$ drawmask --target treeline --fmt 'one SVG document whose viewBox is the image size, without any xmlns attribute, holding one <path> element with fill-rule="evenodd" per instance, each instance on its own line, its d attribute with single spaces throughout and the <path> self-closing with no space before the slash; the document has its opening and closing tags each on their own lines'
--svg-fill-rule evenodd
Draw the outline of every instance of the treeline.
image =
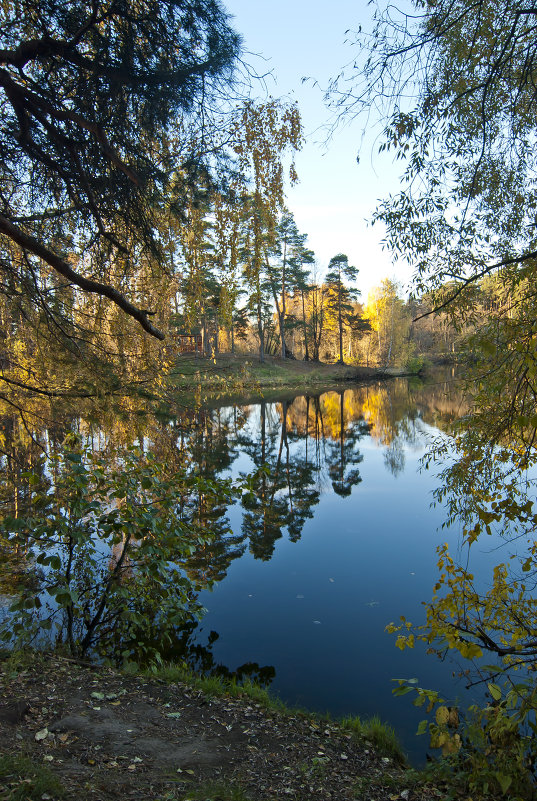
<svg viewBox="0 0 537 801">
<path fill-rule="evenodd" d="M 309 361 L 340 362 L 370 366 L 404 366 L 421 357 L 434 362 L 451 362 L 474 358 L 472 335 L 495 314 L 501 314 L 512 300 L 500 276 L 487 276 L 465 293 L 464 310 L 458 303 L 456 321 L 451 304 L 443 305 L 458 289 L 454 281 L 419 297 L 404 297 L 403 288 L 394 279 L 384 278 L 362 303 L 356 284 L 359 270 L 349 264 L 346 254 L 336 254 L 324 271 L 307 244 L 307 234 L 299 232 L 292 213 L 285 206 L 272 215 L 250 215 L 251 207 L 261 203 L 245 189 L 244 195 L 228 197 L 208 192 L 203 206 L 198 205 L 181 228 L 174 233 L 174 271 L 176 286 L 168 329 L 171 353 L 181 349 L 194 349 L 210 357 L 222 351 L 278 356 Z M 261 236 L 261 248 L 256 252 L 256 225 Z M 225 227 L 228 239 L 221 236 Z"/>
</svg>

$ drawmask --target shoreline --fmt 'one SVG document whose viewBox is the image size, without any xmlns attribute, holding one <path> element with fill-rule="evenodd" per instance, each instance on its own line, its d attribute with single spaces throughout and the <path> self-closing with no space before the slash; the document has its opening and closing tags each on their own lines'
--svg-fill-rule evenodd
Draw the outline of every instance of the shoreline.
<svg viewBox="0 0 537 801">
<path fill-rule="evenodd" d="M 287 797 L 300 801 L 311 799 L 342 801 L 366 797 L 372 801 L 388 801 L 394 797 L 414 801 L 441 797 L 423 775 L 406 767 L 392 731 L 377 720 L 362 722 L 355 718 L 337 722 L 305 711 L 290 709 L 257 685 L 239 685 L 214 677 L 200 678 L 181 665 L 158 665 L 144 672 L 132 665 L 127 672 L 100 665 L 84 663 L 55 653 L 17 652 L 0 660 L 1 695 L 0 700 L 0 782 L 36 784 L 36 793 L 24 798 L 86 798 L 104 801 L 128 797 L 148 801 L 206 799 L 225 801 L 272 801 Z"/>
<path fill-rule="evenodd" d="M 353 383 L 370 383 L 398 378 L 419 378 L 419 373 L 403 367 L 386 368 L 307 362 L 269 357 L 262 363 L 250 356 L 235 356 L 226 353 L 213 360 L 199 357 L 179 357 L 168 375 L 168 389 L 173 393 L 179 392 L 188 399 L 197 393 L 197 402 L 211 407 L 224 401 L 232 403 L 253 403 L 265 400 L 284 400 L 305 394 L 319 395 L 324 392 L 342 389 Z"/>
</svg>

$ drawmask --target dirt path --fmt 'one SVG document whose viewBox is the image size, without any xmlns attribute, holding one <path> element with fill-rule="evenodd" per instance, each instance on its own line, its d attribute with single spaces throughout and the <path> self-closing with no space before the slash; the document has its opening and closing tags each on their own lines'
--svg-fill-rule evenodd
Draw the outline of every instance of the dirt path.
<svg viewBox="0 0 537 801">
<path fill-rule="evenodd" d="M 437 794 L 409 789 L 407 777 L 390 759 L 377 755 L 370 744 L 358 741 L 335 725 L 300 714 L 285 715 L 264 708 L 247 697 L 209 697 L 185 684 L 128 676 L 107 668 L 89 668 L 51 655 L 17 671 L 1 663 L 0 732 L 0 754 L 24 754 L 40 765 L 46 765 L 61 780 L 67 799 L 106 801 L 121 799 L 174 799 L 201 798 L 207 801 L 236 797 L 258 801 L 272 799 L 362 799 L 381 800 L 438 798 Z M 0 777 L 0 798 L 10 799 L 27 777 L 15 775 Z M 244 795 L 225 795 L 223 790 L 197 792 L 215 782 L 241 790 Z M 49 792 L 39 798 L 52 798 Z"/>
</svg>

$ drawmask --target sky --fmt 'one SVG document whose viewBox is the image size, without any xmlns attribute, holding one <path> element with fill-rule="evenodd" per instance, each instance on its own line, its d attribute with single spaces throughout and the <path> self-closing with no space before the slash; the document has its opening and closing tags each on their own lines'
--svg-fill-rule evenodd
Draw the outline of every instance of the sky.
<svg viewBox="0 0 537 801">
<path fill-rule="evenodd" d="M 307 142 L 295 158 L 300 184 L 287 188 L 287 205 L 294 215 L 300 232 L 308 235 L 307 244 L 316 254 L 321 274 L 325 272 L 330 258 L 339 253 L 346 253 L 350 263 L 359 269 L 357 285 L 365 302 L 369 291 L 386 277 L 394 278 L 406 287 L 410 278 L 409 268 L 401 262 L 393 263 L 389 252 L 382 248 L 383 231 L 379 223 L 372 227 L 368 222 L 379 199 L 398 189 L 398 169 L 387 158 L 373 154 L 378 148 L 373 137 L 363 145 L 359 165 L 356 159 L 361 139 L 361 124 L 350 121 L 326 143 L 326 132 L 332 118 L 324 103 L 322 90 L 354 55 L 345 32 L 361 24 L 365 30 L 371 26 L 371 9 L 366 0 L 334 0 L 330 3 L 316 3 L 310 0 L 222 0 L 232 18 L 232 25 L 242 37 L 247 54 L 245 59 L 258 74 L 272 72 L 265 81 L 266 89 L 260 84 L 257 89 L 260 97 L 283 97 L 298 102 Z"/>
</svg>

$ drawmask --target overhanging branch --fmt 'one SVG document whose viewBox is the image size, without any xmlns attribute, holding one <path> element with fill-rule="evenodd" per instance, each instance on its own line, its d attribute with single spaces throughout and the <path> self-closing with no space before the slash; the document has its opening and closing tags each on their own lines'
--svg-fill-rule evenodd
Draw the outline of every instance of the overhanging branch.
<svg viewBox="0 0 537 801">
<path fill-rule="evenodd" d="M 417 321 L 440 311 L 448 306 L 470 285 L 497 269 L 515 264 L 519 264 L 537 257 L 537 250 L 517 257 L 508 258 L 487 267 L 469 278 L 464 280 L 462 284 L 456 289 L 446 301 L 426 312 L 413 318 L 413 323 Z"/>
<path fill-rule="evenodd" d="M 30 252 L 42 259 L 60 274 L 66 278 L 72 283 L 85 291 L 107 297 L 127 314 L 139 322 L 143 329 L 159 340 L 164 340 L 164 334 L 149 322 L 148 315 L 152 313 L 134 306 L 122 293 L 109 285 L 85 277 L 76 272 L 68 263 L 32 236 L 21 230 L 2 215 L 0 215 L 0 231 L 25 250 Z"/>
</svg>

